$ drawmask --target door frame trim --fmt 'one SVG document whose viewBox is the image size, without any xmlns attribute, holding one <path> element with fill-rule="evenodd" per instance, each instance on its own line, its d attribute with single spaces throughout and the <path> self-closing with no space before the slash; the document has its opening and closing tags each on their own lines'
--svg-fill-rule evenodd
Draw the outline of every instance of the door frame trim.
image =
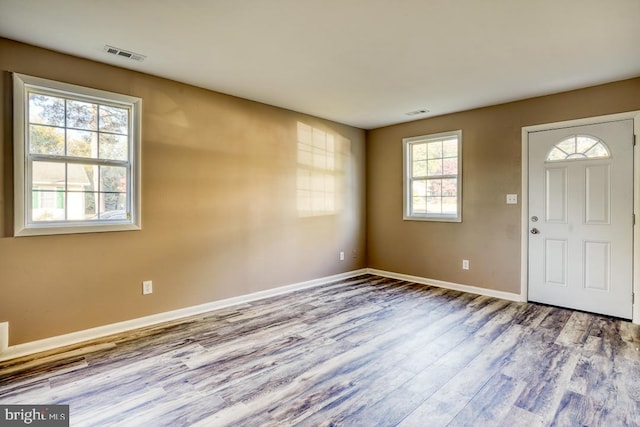
<svg viewBox="0 0 640 427">
<path fill-rule="evenodd" d="M 528 163 L 529 133 L 540 131 L 610 122 L 630 119 L 634 120 L 634 134 L 637 139 L 640 134 L 640 110 L 629 112 L 593 117 L 557 122 L 522 127 L 522 144 L 521 167 L 522 174 L 521 183 L 521 288 L 520 296 L 521 301 L 528 302 L 528 259 L 529 237 L 528 226 L 529 222 L 528 215 L 529 202 L 528 187 L 529 172 Z M 639 295 L 632 307 L 632 322 L 640 325 L 640 274 L 635 274 L 640 271 L 640 217 L 633 227 L 633 256 L 632 267 L 633 293 Z M 636 146 L 634 149 L 633 184 L 633 211 L 637 216 L 640 211 L 640 155 Z"/>
</svg>

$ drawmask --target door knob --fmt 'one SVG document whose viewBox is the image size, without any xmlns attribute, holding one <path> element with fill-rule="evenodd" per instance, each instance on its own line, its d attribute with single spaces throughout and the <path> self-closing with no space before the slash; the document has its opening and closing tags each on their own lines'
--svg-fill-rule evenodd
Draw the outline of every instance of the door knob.
<svg viewBox="0 0 640 427">
<path fill-rule="evenodd" d="M 531 234 L 539 234 L 539 230 L 536 228 L 531 228 L 530 231 Z"/>
</svg>

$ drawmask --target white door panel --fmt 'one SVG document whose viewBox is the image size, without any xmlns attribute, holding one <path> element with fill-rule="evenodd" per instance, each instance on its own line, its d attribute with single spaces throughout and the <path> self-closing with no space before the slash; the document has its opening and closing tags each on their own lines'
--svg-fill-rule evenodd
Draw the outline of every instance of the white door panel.
<svg viewBox="0 0 640 427">
<path fill-rule="evenodd" d="M 633 120 L 622 120 L 613 122 L 535 132 L 529 133 L 529 278 L 529 300 L 625 318 L 632 318 L 633 174 Z"/>
<path fill-rule="evenodd" d="M 547 168 L 545 171 L 546 175 L 545 188 L 545 218 L 548 223 L 556 223 L 567 224 L 567 167 L 562 168 Z"/>
<path fill-rule="evenodd" d="M 585 189 L 586 200 L 585 207 L 585 221 L 587 225 L 605 224 L 609 224 L 610 201 L 610 164 L 586 166 Z"/>
</svg>

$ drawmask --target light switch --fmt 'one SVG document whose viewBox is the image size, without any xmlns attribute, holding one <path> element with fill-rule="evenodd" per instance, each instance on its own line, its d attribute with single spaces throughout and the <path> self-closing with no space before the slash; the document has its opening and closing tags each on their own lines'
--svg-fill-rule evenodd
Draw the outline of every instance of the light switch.
<svg viewBox="0 0 640 427">
<path fill-rule="evenodd" d="M 506 197 L 506 203 L 509 204 L 517 204 L 517 194 L 507 194 Z"/>
</svg>

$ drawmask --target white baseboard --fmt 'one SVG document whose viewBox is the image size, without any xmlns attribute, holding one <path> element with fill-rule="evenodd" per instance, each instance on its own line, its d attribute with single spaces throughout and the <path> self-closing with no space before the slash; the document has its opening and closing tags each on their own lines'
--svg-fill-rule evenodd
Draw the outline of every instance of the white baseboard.
<svg viewBox="0 0 640 427">
<path fill-rule="evenodd" d="M 299 290 L 318 286 L 368 273 L 366 268 L 302 282 L 240 296 L 175 310 L 84 330 L 44 339 L 2 348 L 2 342 L 8 342 L 8 323 L 0 324 L 0 340 L 0 361 L 7 360 L 78 343 L 139 328 L 200 314 L 218 309 L 254 301 Z"/>
<path fill-rule="evenodd" d="M 473 286 L 454 283 L 403 274 L 368 268 L 367 267 L 367 272 L 374 275 L 413 282 L 443 288 L 481 295 L 519 302 L 523 300 L 520 294 L 506 292 Z"/>
</svg>

